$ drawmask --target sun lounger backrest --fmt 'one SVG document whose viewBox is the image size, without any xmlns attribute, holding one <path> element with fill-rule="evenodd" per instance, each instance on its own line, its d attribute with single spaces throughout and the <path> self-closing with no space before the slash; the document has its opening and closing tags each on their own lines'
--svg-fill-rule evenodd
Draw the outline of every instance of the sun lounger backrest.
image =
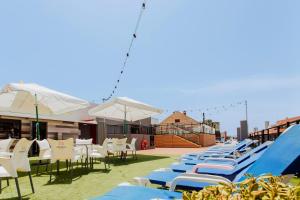
<svg viewBox="0 0 300 200">
<path fill-rule="evenodd" d="M 246 159 L 247 159 L 254 154 L 256 154 L 264 150 L 273 143 L 272 141 L 268 141 L 254 148 L 237 159 L 238 164 L 239 163 L 242 162 Z"/>
<path fill-rule="evenodd" d="M 275 141 L 264 153 L 246 172 L 246 173 L 251 175 L 258 176 L 262 174 L 270 173 L 274 175 L 288 174 L 293 173 L 293 174 L 300 171 L 300 168 L 294 167 L 295 163 L 299 163 L 300 157 L 300 125 L 294 125 L 285 130 Z M 246 177 L 242 177 L 240 180 L 244 179 Z"/>
<path fill-rule="evenodd" d="M 247 146 L 249 146 L 247 145 L 253 141 L 250 139 L 246 139 L 242 141 L 235 146 L 235 150 L 239 150 Z"/>
</svg>

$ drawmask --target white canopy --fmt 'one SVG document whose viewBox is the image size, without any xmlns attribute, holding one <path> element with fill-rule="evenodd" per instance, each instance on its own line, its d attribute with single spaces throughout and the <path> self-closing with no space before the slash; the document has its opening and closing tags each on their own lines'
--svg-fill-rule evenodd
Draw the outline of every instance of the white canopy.
<svg viewBox="0 0 300 200">
<path fill-rule="evenodd" d="M 85 108 L 85 107 L 89 106 L 89 102 L 51 89 L 35 84 L 16 83 L 12 83 L 5 86 L 0 93 L 0 111 L 8 112 L 25 113 L 35 113 L 35 94 L 36 96 L 38 105 L 39 113 L 48 115 L 55 114 L 60 114 L 65 113 L 76 110 Z"/>
<path fill-rule="evenodd" d="M 135 121 L 143 119 L 150 117 L 154 115 L 161 114 L 163 111 L 159 109 L 153 107 L 149 105 L 126 97 L 118 97 L 113 99 L 112 100 L 99 105 L 89 110 L 89 114 L 93 116 L 106 118 L 123 119 L 129 121 Z"/>
</svg>

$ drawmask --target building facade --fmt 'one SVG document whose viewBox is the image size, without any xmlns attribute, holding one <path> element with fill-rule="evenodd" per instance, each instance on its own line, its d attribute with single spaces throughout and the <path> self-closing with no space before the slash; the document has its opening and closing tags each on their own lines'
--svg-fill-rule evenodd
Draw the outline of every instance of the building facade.
<svg viewBox="0 0 300 200">
<path fill-rule="evenodd" d="M 202 123 L 188 116 L 186 112 L 175 111 L 158 125 L 156 129 L 155 142 L 156 147 L 188 147 L 192 148 L 196 147 L 197 148 L 201 146 L 209 146 L 214 145 L 216 141 L 215 128 L 210 124 Z"/>
</svg>

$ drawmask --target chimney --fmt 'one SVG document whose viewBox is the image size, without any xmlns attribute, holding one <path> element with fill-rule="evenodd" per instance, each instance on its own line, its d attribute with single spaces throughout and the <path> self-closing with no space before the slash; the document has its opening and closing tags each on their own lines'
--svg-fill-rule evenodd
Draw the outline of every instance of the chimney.
<svg viewBox="0 0 300 200">
<path fill-rule="evenodd" d="M 183 114 L 186 115 L 186 111 L 183 111 Z"/>
</svg>

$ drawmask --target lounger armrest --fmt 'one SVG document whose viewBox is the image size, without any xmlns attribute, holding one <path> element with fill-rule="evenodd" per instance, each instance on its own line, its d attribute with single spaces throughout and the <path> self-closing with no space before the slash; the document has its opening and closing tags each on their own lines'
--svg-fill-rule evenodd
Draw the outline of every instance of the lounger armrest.
<svg viewBox="0 0 300 200">
<path fill-rule="evenodd" d="M 204 160 L 204 163 L 208 163 L 212 161 L 216 161 L 225 162 L 229 163 L 233 165 L 237 165 L 238 163 L 237 164 L 236 160 L 229 158 L 208 158 Z"/>
<path fill-rule="evenodd" d="M 213 154 L 209 155 L 209 158 L 222 158 L 226 155 L 222 154 Z"/>
<path fill-rule="evenodd" d="M 176 188 L 177 184 L 181 181 L 191 181 L 201 183 L 209 183 L 213 184 L 226 183 L 231 183 L 231 181 L 223 177 L 211 175 L 195 174 L 183 174 L 173 179 L 173 180 L 170 184 L 170 191 L 174 191 Z"/>
<path fill-rule="evenodd" d="M 226 170 L 230 171 L 234 169 L 235 166 L 227 164 L 223 164 L 211 163 L 213 164 L 207 163 L 201 163 L 196 165 L 195 165 L 192 170 L 193 173 L 196 173 L 199 169 L 204 168 L 219 169 Z"/>
<path fill-rule="evenodd" d="M 204 153 L 204 154 L 208 154 L 209 152 L 209 154 L 213 153 L 217 154 L 221 154 L 227 151 L 221 150 L 210 150 L 205 152 Z"/>
<path fill-rule="evenodd" d="M 223 158 L 226 156 L 223 154 L 206 154 L 208 155 L 203 154 L 205 155 L 200 155 L 198 156 L 198 160 L 201 160 L 199 159 L 204 160 L 208 158 Z"/>
<path fill-rule="evenodd" d="M 158 169 L 152 171 L 154 172 L 170 172 L 173 170 L 170 168 L 160 168 Z"/>
<path fill-rule="evenodd" d="M 133 180 L 134 184 L 140 186 L 145 186 L 145 187 L 151 184 L 150 180 L 148 178 L 144 177 L 134 177 Z"/>
</svg>

